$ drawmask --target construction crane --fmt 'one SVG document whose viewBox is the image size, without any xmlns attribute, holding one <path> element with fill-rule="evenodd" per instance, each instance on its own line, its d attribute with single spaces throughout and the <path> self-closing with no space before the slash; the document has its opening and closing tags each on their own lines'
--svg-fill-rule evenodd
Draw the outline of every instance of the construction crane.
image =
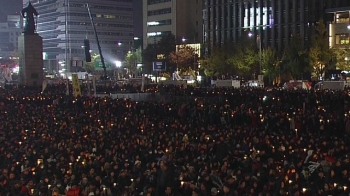
<svg viewBox="0 0 350 196">
<path fill-rule="evenodd" d="M 104 73 L 104 74 L 101 79 L 104 80 L 108 80 L 107 71 L 106 72 L 106 67 L 104 59 L 101 48 L 98 35 L 96 29 L 94 21 L 92 15 L 89 5 L 88 1 L 86 4 L 90 19 L 91 23 L 92 26 L 94 31 L 95 37 L 97 44 L 98 48 L 101 61 Z"/>
</svg>

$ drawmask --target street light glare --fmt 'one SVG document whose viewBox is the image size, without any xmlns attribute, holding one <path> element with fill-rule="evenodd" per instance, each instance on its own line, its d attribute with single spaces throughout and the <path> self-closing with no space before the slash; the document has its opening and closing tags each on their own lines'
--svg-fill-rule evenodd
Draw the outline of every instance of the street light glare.
<svg viewBox="0 0 350 196">
<path fill-rule="evenodd" d="M 248 34 L 249 37 L 252 37 L 253 35 L 250 31 Z"/>
<path fill-rule="evenodd" d="M 118 69 L 119 68 L 122 66 L 122 62 L 120 61 L 115 61 L 115 65 Z"/>
<path fill-rule="evenodd" d="M 350 31 L 350 23 L 347 27 Z"/>
</svg>

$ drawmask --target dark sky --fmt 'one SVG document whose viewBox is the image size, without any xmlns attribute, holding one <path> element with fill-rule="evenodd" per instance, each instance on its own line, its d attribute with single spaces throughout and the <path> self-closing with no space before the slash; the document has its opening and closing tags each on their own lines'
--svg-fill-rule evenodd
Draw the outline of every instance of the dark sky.
<svg viewBox="0 0 350 196">
<path fill-rule="evenodd" d="M 0 21 L 6 21 L 7 19 L 7 15 L 15 14 L 19 14 L 22 8 L 22 0 L 0 0 Z"/>
</svg>

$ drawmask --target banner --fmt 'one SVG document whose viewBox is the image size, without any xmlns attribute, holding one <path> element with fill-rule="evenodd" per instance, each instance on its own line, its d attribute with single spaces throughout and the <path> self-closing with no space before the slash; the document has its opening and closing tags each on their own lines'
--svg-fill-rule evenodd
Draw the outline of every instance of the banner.
<svg viewBox="0 0 350 196">
<path fill-rule="evenodd" d="M 166 71 L 166 62 L 153 62 L 153 71 Z"/>
<path fill-rule="evenodd" d="M 93 84 L 94 96 L 96 97 L 97 92 L 96 91 L 96 76 L 93 76 Z"/>
<path fill-rule="evenodd" d="M 72 188 L 68 189 L 67 194 L 66 192 L 66 196 L 79 196 L 80 192 L 80 188 L 78 187 L 74 188 Z"/>
<path fill-rule="evenodd" d="M 90 83 L 89 79 L 89 75 L 87 74 L 85 75 L 86 81 L 86 82 L 88 90 L 88 96 L 92 95 L 91 94 Z"/>
<path fill-rule="evenodd" d="M 73 96 L 76 97 L 81 96 L 81 91 L 79 81 L 78 76 L 75 72 L 73 75 L 72 73 L 72 80 L 73 92 Z"/>
<path fill-rule="evenodd" d="M 4 68 L 2 73 L 3 77 L 8 81 L 6 82 L 12 82 L 12 77 L 10 68 L 6 67 L 7 68 Z"/>
<path fill-rule="evenodd" d="M 143 73 L 142 75 L 142 81 L 141 88 L 141 92 L 144 92 L 145 82 L 145 77 Z"/>
<path fill-rule="evenodd" d="M 47 80 L 43 80 L 42 85 L 42 94 L 44 92 L 48 84 Z"/>
<path fill-rule="evenodd" d="M 69 95 L 69 79 L 67 79 L 66 82 L 66 95 L 70 96 Z"/>
</svg>

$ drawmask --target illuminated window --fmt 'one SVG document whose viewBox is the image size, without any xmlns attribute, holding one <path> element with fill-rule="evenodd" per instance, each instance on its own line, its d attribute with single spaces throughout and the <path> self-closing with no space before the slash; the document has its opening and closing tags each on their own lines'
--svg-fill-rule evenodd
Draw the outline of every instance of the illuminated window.
<svg viewBox="0 0 350 196">
<path fill-rule="evenodd" d="M 115 18 L 117 17 L 114 15 L 104 15 L 104 18 L 110 18 L 108 19 Z"/>
<path fill-rule="evenodd" d="M 164 31 L 162 32 L 151 32 L 147 33 L 147 36 L 150 37 L 158 37 L 166 35 L 172 33 L 169 31 Z"/>
<path fill-rule="evenodd" d="M 147 33 L 148 38 L 149 37 L 153 37 L 162 35 L 162 32 L 149 32 L 151 33 Z"/>
<path fill-rule="evenodd" d="M 345 45 L 350 44 L 349 35 L 348 33 L 343 33 L 345 34 L 336 34 L 335 37 L 335 43 L 339 45 Z"/>
<path fill-rule="evenodd" d="M 165 20 L 157 21 L 147 22 L 147 25 L 150 26 L 160 26 L 167 25 L 171 25 L 171 19 L 167 19 L 169 20 Z"/>
</svg>

